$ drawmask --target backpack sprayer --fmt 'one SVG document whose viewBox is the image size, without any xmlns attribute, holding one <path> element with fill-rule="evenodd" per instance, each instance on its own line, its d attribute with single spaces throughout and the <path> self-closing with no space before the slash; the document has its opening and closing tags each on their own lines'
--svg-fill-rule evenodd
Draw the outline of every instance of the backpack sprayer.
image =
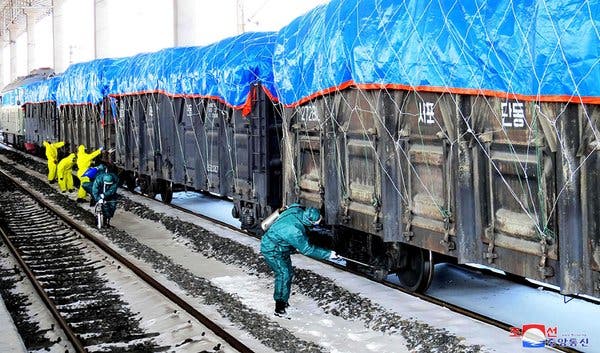
<svg viewBox="0 0 600 353">
<path fill-rule="evenodd" d="M 268 230 L 271 225 L 277 220 L 281 213 L 287 209 L 287 206 L 283 206 L 275 211 L 267 217 L 261 222 L 261 227 L 263 231 Z M 344 261 L 355 263 L 362 266 L 374 269 L 377 267 L 362 262 L 345 257 L 338 255 L 337 254 L 337 258 L 341 260 L 346 260 Z"/>
<path fill-rule="evenodd" d="M 270 226 L 275 222 L 281 213 L 287 209 L 287 205 L 282 207 L 276 210 L 262 221 L 261 224 L 261 228 L 263 231 L 267 231 Z"/>
</svg>

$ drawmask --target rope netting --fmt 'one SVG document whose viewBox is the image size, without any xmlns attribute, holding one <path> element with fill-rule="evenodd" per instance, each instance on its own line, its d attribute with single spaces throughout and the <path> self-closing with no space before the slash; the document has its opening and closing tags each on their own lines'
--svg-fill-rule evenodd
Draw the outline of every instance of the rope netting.
<svg viewBox="0 0 600 353">
<path fill-rule="evenodd" d="M 600 39 L 599 30 L 600 2 L 596 0 L 471 0 L 449 1 L 427 0 L 334 0 L 299 17 L 278 32 L 244 34 L 204 47 L 175 48 L 118 59 L 102 59 L 72 66 L 57 80 L 55 96 L 45 91 L 43 99 L 56 100 L 58 105 L 97 104 L 108 97 L 119 100 L 119 107 L 133 112 L 135 100 L 144 99 L 139 108 L 145 117 L 167 97 L 170 108 L 157 113 L 172 116 L 174 137 L 172 154 L 197 154 L 193 161 L 185 160 L 185 167 L 199 168 L 208 181 L 210 173 L 241 180 L 236 134 L 234 112 L 249 113 L 258 86 L 278 107 L 284 126 L 281 147 L 295 198 L 320 204 L 333 187 L 344 218 L 357 211 L 373 218 L 373 224 L 381 223 L 383 200 L 392 192 L 403 205 L 403 223 L 449 233 L 456 218 L 457 181 L 466 172 L 486 200 L 481 206 L 488 214 L 486 221 L 490 229 L 530 240 L 555 236 L 557 204 L 590 158 L 597 158 L 600 138 Z M 148 131 L 138 130 L 130 137 L 140 144 L 146 139 L 150 151 L 164 151 L 164 129 L 158 127 L 156 139 L 147 139 Z M 189 127 L 195 137 L 195 152 L 186 150 L 185 134 L 179 127 L 181 120 L 197 117 L 205 122 L 201 132 L 192 120 Z M 126 140 L 123 130 L 116 129 L 117 139 Z M 205 100 L 213 102 L 211 115 Z M 178 98 L 186 99 L 182 108 Z M 225 164 L 229 170 L 219 171 Z"/>
<path fill-rule="evenodd" d="M 557 204 L 574 179 L 581 178 L 581 169 L 589 159 L 598 155 L 600 104 L 600 38 L 599 33 L 600 1 L 396 1 L 370 0 L 357 2 L 333 1 L 308 13 L 280 31 L 273 61 L 279 100 L 287 107 L 284 148 L 288 156 L 300 155 L 297 163 L 290 169 L 297 195 L 308 199 L 326 185 L 326 168 L 339 170 L 340 204 L 346 214 L 353 203 L 373 206 L 369 213 L 378 214 L 382 197 L 381 178 L 387 178 L 404 206 L 404 222 L 432 229 L 437 227 L 423 219 L 439 220 L 439 225 L 455 222 L 456 181 L 462 171 L 460 143 L 469 144 L 469 158 L 474 159 L 473 182 L 485 190 L 483 207 L 488 208 L 489 226 L 493 231 L 535 241 L 555 237 Z M 331 139 L 337 144 L 326 152 L 323 145 L 309 147 L 314 139 Z M 579 120 L 574 126 L 579 132 L 566 131 L 563 120 Z"/>
</svg>

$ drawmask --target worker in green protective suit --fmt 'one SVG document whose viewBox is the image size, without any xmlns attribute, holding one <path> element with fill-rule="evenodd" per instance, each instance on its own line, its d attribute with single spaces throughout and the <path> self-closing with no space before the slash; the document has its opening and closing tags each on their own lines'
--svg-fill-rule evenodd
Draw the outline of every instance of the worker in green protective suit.
<svg viewBox="0 0 600 353">
<path fill-rule="evenodd" d="M 108 172 L 98 172 L 94 180 L 92 187 L 92 195 L 95 201 L 102 204 L 102 210 L 104 217 L 105 226 L 110 228 L 110 219 L 113 217 L 116 210 L 116 203 L 118 184 L 118 178 L 116 174 Z"/>
<path fill-rule="evenodd" d="M 81 186 L 85 190 L 86 194 L 90 194 L 90 207 L 93 207 L 96 203 L 93 196 L 93 184 L 97 175 L 103 175 L 106 171 L 106 167 L 102 164 L 97 165 L 99 166 L 89 168 L 85 171 L 80 179 L 81 181 Z"/>
<path fill-rule="evenodd" d="M 297 204 L 293 204 L 283 211 L 262 237 L 261 244 L 261 252 L 270 268 L 273 270 L 275 278 L 274 295 L 276 315 L 285 315 L 290 293 L 293 274 L 293 270 L 290 256 L 294 248 L 304 255 L 319 259 L 333 259 L 337 258 L 336 252 L 310 245 L 307 235 L 307 228 L 320 224 L 321 216 L 318 210 L 312 207 L 305 208 Z"/>
<path fill-rule="evenodd" d="M 48 181 L 52 183 L 56 181 L 57 168 L 58 160 L 58 148 L 64 147 L 65 143 L 61 141 L 61 142 L 50 143 L 46 141 L 43 141 L 43 145 L 45 146 L 45 153 L 47 158 L 48 172 Z"/>
<path fill-rule="evenodd" d="M 91 181 L 83 177 L 84 173 L 88 170 L 92 163 L 93 159 L 97 157 L 101 153 L 103 149 L 102 147 L 88 154 L 84 145 L 78 145 L 77 159 L 76 161 L 78 169 L 77 172 L 77 176 L 80 181 L 80 186 L 78 190 L 77 201 L 80 202 L 84 201 L 86 196 L 86 192 L 84 188 L 83 189 L 83 184 Z"/>
</svg>

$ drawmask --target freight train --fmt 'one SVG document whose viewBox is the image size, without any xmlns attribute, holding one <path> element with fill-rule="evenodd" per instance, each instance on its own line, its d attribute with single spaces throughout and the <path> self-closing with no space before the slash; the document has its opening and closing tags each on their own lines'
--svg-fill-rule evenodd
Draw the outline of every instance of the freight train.
<svg viewBox="0 0 600 353">
<path fill-rule="evenodd" d="M 105 161 L 118 169 L 128 189 L 139 185 L 144 193 L 158 193 L 169 203 L 174 188 L 189 188 L 232 199 L 232 213 L 246 230 L 259 231 L 258 224 L 281 205 L 296 202 L 321 209 L 336 252 L 374 267 L 378 276 L 395 272 L 406 289 L 423 292 L 431 281 L 435 259 L 481 264 L 558 286 L 564 294 L 584 294 L 600 297 L 600 70 L 598 50 L 600 40 L 590 23 L 597 23 L 600 11 L 588 11 L 575 0 L 528 4 L 522 1 L 502 1 L 485 5 L 384 1 L 380 0 L 348 1 L 334 0 L 305 14 L 277 32 L 248 33 L 202 47 L 175 48 L 118 59 L 102 59 L 70 66 L 62 75 L 19 87 L 22 91 L 23 141 L 40 147 L 42 140 L 65 140 L 70 152 L 80 144 L 116 150 L 102 155 Z M 560 56 L 555 49 L 568 41 L 591 43 L 584 49 L 562 45 Z M 6 112 L 16 104 L 3 103 L 1 124 L 7 124 Z"/>
</svg>

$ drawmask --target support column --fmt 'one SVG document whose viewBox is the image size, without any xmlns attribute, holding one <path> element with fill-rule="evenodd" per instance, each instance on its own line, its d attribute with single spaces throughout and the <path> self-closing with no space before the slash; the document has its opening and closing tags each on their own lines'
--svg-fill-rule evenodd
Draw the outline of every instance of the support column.
<svg viewBox="0 0 600 353">
<path fill-rule="evenodd" d="M 52 13 L 53 27 L 53 55 L 54 69 L 56 73 L 62 72 L 69 66 L 68 51 L 65 35 L 65 27 L 64 20 L 65 22 L 64 6 L 65 0 L 53 0 L 53 9 Z"/>
<path fill-rule="evenodd" d="M 5 45 L 8 41 L 7 35 L 8 31 L 3 31 L 0 38 L 0 90 L 8 83 L 4 74 L 4 68 L 6 64 L 4 60 L 4 47 Z"/>
<path fill-rule="evenodd" d="M 199 12 L 199 6 L 201 2 L 194 0 L 173 0 L 173 12 L 174 38 L 173 42 L 174 46 L 191 46 L 199 44 L 200 32 L 198 24 L 198 19 L 202 17 Z"/>
<path fill-rule="evenodd" d="M 115 5 L 111 3 L 111 0 L 94 0 L 93 17 L 94 15 L 94 52 L 95 58 L 110 57 L 110 51 L 108 50 L 111 42 L 110 34 L 111 4 L 113 10 Z"/>
<path fill-rule="evenodd" d="M 17 77 L 17 57 L 16 42 L 18 30 L 15 25 L 8 25 L 9 39 L 10 61 L 10 69 L 9 82 L 14 81 Z"/>
<path fill-rule="evenodd" d="M 36 9 L 28 8 L 24 10 L 26 17 L 26 22 L 27 44 L 27 72 L 29 73 L 37 68 L 36 56 L 36 52 L 35 48 L 36 46 L 35 29 L 35 25 L 39 11 Z"/>
</svg>

